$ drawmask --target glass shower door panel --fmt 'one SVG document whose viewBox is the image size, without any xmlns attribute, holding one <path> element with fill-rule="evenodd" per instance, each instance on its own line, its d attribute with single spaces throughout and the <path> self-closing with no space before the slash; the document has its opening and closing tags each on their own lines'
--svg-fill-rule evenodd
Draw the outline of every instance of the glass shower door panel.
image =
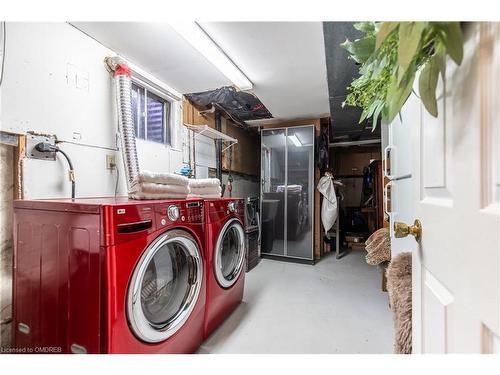
<svg viewBox="0 0 500 375">
<path fill-rule="evenodd" d="M 262 221 L 261 226 L 261 253 L 285 256 L 284 227 L 285 210 L 286 162 L 286 138 L 285 129 L 262 130 L 261 137 L 261 204 Z"/>
<path fill-rule="evenodd" d="M 306 126 L 308 127 L 288 128 L 287 141 L 287 177 L 286 210 L 287 225 L 286 236 L 287 241 L 286 248 L 286 255 L 292 257 L 308 259 L 313 259 L 313 201 L 314 187 L 312 181 L 314 181 L 314 126 Z"/>
</svg>

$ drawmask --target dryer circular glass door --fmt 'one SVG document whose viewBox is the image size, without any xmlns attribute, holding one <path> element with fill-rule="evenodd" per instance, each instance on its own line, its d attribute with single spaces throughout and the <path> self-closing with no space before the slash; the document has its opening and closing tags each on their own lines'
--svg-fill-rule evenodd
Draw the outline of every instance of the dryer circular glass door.
<svg viewBox="0 0 500 375">
<path fill-rule="evenodd" d="M 223 227 L 218 238 L 215 250 L 214 259 L 214 271 L 217 282 L 224 288 L 229 288 L 236 282 L 242 270 L 245 254 L 245 240 L 243 227 L 238 219 L 230 219 Z"/>
<path fill-rule="evenodd" d="M 127 310 L 129 322 L 135 335 L 142 340 L 151 343 L 163 341 L 167 339 L 179 330 L 188 318 L 195 306 L 201 289 L 203 268 L 201 252 L 193 236 L 183 230 L 171 230 L 159 236 L 143 253 L 134 271 L 129 287 L 127 302 Z"/>
</svg>

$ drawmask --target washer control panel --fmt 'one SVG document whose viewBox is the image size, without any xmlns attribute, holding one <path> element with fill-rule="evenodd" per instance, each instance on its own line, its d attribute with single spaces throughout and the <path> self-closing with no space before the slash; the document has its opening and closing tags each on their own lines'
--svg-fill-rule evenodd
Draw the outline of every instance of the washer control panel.
<svg viewBox="0 0 500 375">
<path fill-rule="evenodd" d="M 173 222 L 175 222 L 180 216 L 180 212 L 179 208 L 175 205 L 170 205 L 167 209 L 167 215 L 169 219 Z"/>
<path fill-rule="evenodd" d="M 196 201 L 182 201 L 168 202 L 164 204 L 158 204 L 155 209 L 157 216 L 157 225 L 160 227 L 164 227 L 168 225 L 172 225 L 174 223 L 197 223 L 202 224 L 204 220 L 203 201 Z"/>
<path fill-rule="evenodd" d="M 204 221 L 203 206 L 203 202 L 201 201 L 194 201 L 192 202 L 187 202 L 186 205 L 186 218 L 188 222 L 200 222 L 200 223 Z"/>
</svg>

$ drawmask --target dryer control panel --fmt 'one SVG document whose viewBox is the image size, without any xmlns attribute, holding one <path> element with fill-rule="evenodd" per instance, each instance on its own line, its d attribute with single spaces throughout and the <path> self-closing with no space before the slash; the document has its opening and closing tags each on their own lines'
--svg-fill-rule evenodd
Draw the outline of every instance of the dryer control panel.
<svg viewBox="0 0 500 375">
<path fill-rule="evenodd" d="M 226 220 L 227 218 L 232 216 L 237 217 L 242 221 L 244 220 L 244 202 L 242 199 L 234 198 L 223 198 L 219 199 L 214 199 L 206 201 L 207 218 L 209 222 L 214 222 L 222 220 Z"/>
</svg>

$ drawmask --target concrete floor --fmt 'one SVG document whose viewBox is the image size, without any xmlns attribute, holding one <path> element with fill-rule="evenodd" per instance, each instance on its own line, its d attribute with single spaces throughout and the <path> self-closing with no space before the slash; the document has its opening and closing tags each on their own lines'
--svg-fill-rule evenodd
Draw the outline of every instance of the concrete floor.
<svg viewBox="0 0 500 375">
<path fill-rule="evenodd" d="M 393 353 L 393 324 L 387 296 L 380 288 L 380 271 L 375 267 L 367 265 L 364 259 L 365 252 L 355 250 L 338 261 L 334 255 L 329 255 L 313 266 L 270 260 L 261 260 L 260 264 L 247 275 L 244 298 L 242 303 L 225 322 L 201 346 L 198 353 Z"/>
</svg>

